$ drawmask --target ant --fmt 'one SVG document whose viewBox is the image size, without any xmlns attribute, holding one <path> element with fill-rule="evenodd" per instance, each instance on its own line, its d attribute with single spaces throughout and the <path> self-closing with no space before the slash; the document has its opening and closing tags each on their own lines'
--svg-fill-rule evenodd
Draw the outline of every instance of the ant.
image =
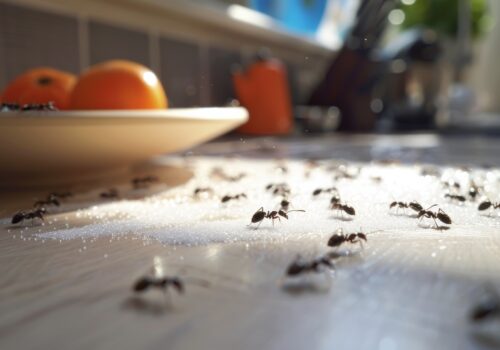
<svg viewBox="0 0 500 350">
<path fill-rule="evenodd" d="M 132 290 L 137 293 L 141 293 L 153 288 L 161 290 L 169 302 L 170 293 L 168 293 L 170 288 L 175 290 L 179 294 L 183 294 L 185 291 L 185 282 L 188 282 L 187 279 L 182 279 L 177 276 L 165 276 L 163 266 L 162 259 L 156 255 L 153 260 L 153 264 L 152 271 L 136 280 L 132 287 Z M 191 282 L 207 287 L 211 284 L 203 280 L 196 281 L 191 278 Z"/>
<path fill-rule="evenodd" d="M 420 212 L 423 208 L 418 202 L 414 201 L 413 201 L 409 203 L 398 201 L 393 201 L 390 205 L 390 209 L 396 207 L 397 210 L 401 208 L 404 209 L 409 208 L 417 212 Z"/>
<path fill-rule="evenodd" d="M 269 191 L 272 191 L 273 194 L 276 195 L 286 196 L 290 194 L 291 190 L 288 184 L 284 183 L 280 183 L 276 184 L 268 184 L 265 189 Z"/>
<path fill-rule="evenodd" d="M 308 261 L 303 260 L 299 254 L 295 259 L 287 268 L 285 273 L 287 277 L 292 277 L 300 275 L 306 273 L 316 273 L 321 272 L 321 267 L 324 266 L 333 269 L 335 268 L 334 264 L 330 261 L 334 258 L 328 254 L 316 258 Z"/>
<path fill-rule="evenodd" d="M 470 185 L 468 193 L 472 200 L 476 200 L 475 199 L 479 193 L 480 193 L 482 188 L 480 186 L 476 185 L 474 181 L 471 180 L 470 183 Z"/>
<path fill-rule="evenodd" d="M 330 200 L 330 207 L 334 206 L 335 205 L 340 204 L 340 202 L 341 200 L 339 195 L 337 194 L 336 194 L 332 196 Z"/>
<path fill-rule="evenodd" d="M 450 198 L 448 199 L 453 200 L 464 203 L 466 200 L 465 196 L 461 195 L 457 195 L 448 193 L 443 196 L 446 198 Z"/>
<path fill-rule="evenodd" d="M 21 110 L 19 104 L 15 103 L 1 103 L 0 106 L 0 112 L 17 111 Z"/>
<path fill-rule="evenodd" d="M 46 205 L 51 205 L 60 206 L 60 202 L 58 198 L 58 197 L 53 194 L 49 194 L 46 199 L 42 200 L 39 200 L 34 203 L 33 207 L 38 208 L 44 207 Z"/>
<path fill-rule="evenodd" d="M 105 191 L 101 192 L 99 196 L 104 199 L 111 199 L 118 198 L 119 196 L 118 190 L 114 188 L 112 188 Z"/>
<path fill-rule="evenodd" d="M 15 224 L 19 223 L 24 220 L 31 219 L 33 222 L 33 219 L 38 218 L 42 220 L 43 222 L 44 218 L 44 214 L 46 213 L 46 209 L 44 208 L 39 208 L 29 211 L 21 211 L 16 213 L 12 218 L 11 223 Z"/>
<path fill-rule="evenodd" d="M 335 180 L 345 179 L 352 180 L 357 178 L 360 172 L 360 168 L 354 168 L 354 171 L 350 171 L 344 166 L 340 166 L 336 169 L 336 173 L 334 177 Z"/>
<path fill-rule="evenodd" d="M 170 286 L 173 288 L 180 294 L 184 293 L 184 289 L 185 290 L 183 281 L 179 278 L 174 276 L 175 277 L 159 277 L 143 276 L 136 281 L 133 287 L 133 292 L 143 292 L 150 288 L 156 288 L 161 289 L 165 294 Z"/>
<path fill-rule="evenodd" d="M 149 175 L 150 176 L 138 177 L 134 178 L 131 180 L 132 184 L 135 189 L 145 188 L 149 187 L 150 184 L 158 181 L 158 177 Z"/>
<path fill-rule="evenodd" d="M 326 189 L 319 188 L 314 190 L 312 193 L 313 196 L 317 196 L 322 193 L 338 193 L 338 191 L 336 187 L 332 187 L 328 188 L 324 188 Z"/>
<path fill-rule="evenodd" d="M 196 187 L 193 193 L 195 197 L 197 197 L 204 193 L 208 194 L 212 194 L 213 192 L 212 188 L 208 187 L 198 187 L 197 189 Z"/>
<path fill-rule="evenodd" d="M 344 212 L 349 215 L 352 216 L 356 215 L 355 214 L 355 210 L 353 207 L 346 204 L 342 204 L 339 202 L 338 202 L 331 203 L 330 208 L 330 209 L 334 210 L 338 210 L 341 214 Z"/>
<path fill-rule="evenodd" d="M 242 198 L 247 198 L 246 194 L 244 193 L 239 193 L 241 194 L 232 195 L 234 196 L 228 195 L 224 195 L 226 196 L 222 197 L 221 202 L 223 203 L 227 202 L 231 200 L 236 200 Z"/>
<path fill-rule="evenodd" d="M 47 103 L 37 104 L 26 104 L 21 107 L 21 111 L 58 111 L 58 109 L 53 105 L 55 104 L 51 101 Z"/>
<path fill-rule="evenodd" d="M 500 318 L 500 299 L 496 293 L 495 293 L 475 306 L 471 311 L 469 315 L 470 320 L 474 322 L 478 322 L 482 321 L 496 317 Z"/>
<path fill-rule="evenodd" d="M 481 202 L 478 207 L 478 208 L 479 211 L 483 211 L 489 208 L 492 208 L 493 210 L 498 209 L 500 209 L 500 202 L 491 202 L 490 200 L 486 200 L 486 201 Z"/>
<path fill-rule="evenodd" d="M 276 210 L 266 212 L 262 206 L 259 210 L 254 213 L 251 219 L 251 223 L 248 226 L 255 223 L 259 223 L 260 226 L 260 224 L 265 218 L 273 220 L 272 221 L 274 227 L 274 222 L 277 218 L 280 222 L 280 216 L 286 219 L 288 219 L 288 213 L 293 211 L 300 212 L 305 212 L 305 210 L 296 210 L 288 211 L 280 210 L 276 211 Z"/>
<path fill-rule="evenodd" d="M 231 182 L 235 182 L 239 181 L 245 177 L 247 173 L 241 173 L 232 176 L 225 173 L 223 169 L 219 167 L 214 167 L 211 172 L 211 176 L 215 177 Z"/>
<path fill-rule="evenodd" d="M 361 232 L 352 233 L 348 234 L 344 234 L 342 229 L 338 229 L 337 232 L 332 235 L 329 239 L 327 243 L 328 246 L 333 247 L 338 247 L 344 243 L 348 242 L 352 244 L 359 243 L 361 247 L 363 247 L 362 243 L 363 239 L 366 243 L 367 242 L 367 238 L 365 233 Z"/>
<path fill-rule="evenodd" d="M 447 182 L 443 182 L 443 186 L 447 188 L 449 188 L 451 187 L 458 191 L 461 187 L 459 183 L 456 181 L 451 181 L 451 180 Z"/>
<path fill-rule="evenodd" d="M 288 200 L 284 198 L 280 203 L 280 210 L 286 212 L 288 212 L 288 210 L 291 204 Z"/>
<path fill-rule="evenodd" d="M 428 218 L 432 218 L 434 221 L 436 226 L 434 227 L 438 228 L 439 227 L 436 220 L 437 219 L 442 222 L 446 224 L 452 224 L 452 221 L 448 214 L 447 214 L 440 208 L 435 212 L 428 210 L 435 206 L 437 206 L 437 204 L 435 204 L 424 210 L 420 210 L 418 217 L 420 220 L 425 217 Z"/>
</svg>

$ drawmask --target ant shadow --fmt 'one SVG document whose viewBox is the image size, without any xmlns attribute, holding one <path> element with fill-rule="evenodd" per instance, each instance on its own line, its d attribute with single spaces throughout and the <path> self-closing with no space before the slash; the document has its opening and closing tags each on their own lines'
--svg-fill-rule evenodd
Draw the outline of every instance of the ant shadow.
<svg viewBox="0 0 500 350">
<path fill-rule="evenodd" d="M 480 213 L 479 215 L 482 217 L 484 217 L 492 219 L 500 217 L 498 216 L 499 215 L 493 212 L 491 212 L 489 213 Z"/>
<path fill-rule="evenodd" d="M 300 281 L 296 281 L 292 282 L 290 281 L 284 282 L 282 286 L 282 290 L 286 293 L 292 296 L 298 296 L 306 294 L 327 294 L 330 288 L 330 285 L 323 285 L 315 281 L 307 280 L 302 280 Z"/>
<path fill-rule="evenodd" d="M 152 316 L 160 316 L 165 314 L 169 312 L 173 312 L 174 310 L 173 306 L 165 301 L 154 301 L 150 300 L 137 296 L 133 296 L 128 298 L 122 303 L 122 307 L 125 309 L 134 311 Z"/>
<path fill-rule="evenodd" d="M 401 213 L 389 212 L 389 215 L 395 217 L 401 217 L 414 218 L 418 218 L 418 215 L 416 214 Z"/>
<path fill-rule="evenodd" d="M 355 219 L 351 217 L 349 217 L 338 215 L 332 215 L 328 218 L 338 220 L 346 222 L 352 221 Z"/>
<path fill-rule="evenodd" d="M 43 226 L 41 222 L 37 223 L 35 223 L 27 225 L 19 224 L 9 224 L 5 226 L 4 227 L 4 228 L 9 230 L 16 231 L 22 230 L 28 228 L 34 228 Z"/>
<path fill-rule="evenodd" d="M 446 231 L 450 229 L 450 226 L 446 226 L 442 225 L 443 226 L 435 225 L 424 225 L 420 223 L 417 225 L 422 228 L 435 230 L 438 231 Z"/>
<path fill-rule="evenodd" d="M 484 331 L 473 331 L 471 335 L 471 336 L 474 340 L 475 341 L 483 346 L 493 349 L 500 349 L 500 338 L 498 335 L 498 333 L 494 334 Z"/>
</svg>

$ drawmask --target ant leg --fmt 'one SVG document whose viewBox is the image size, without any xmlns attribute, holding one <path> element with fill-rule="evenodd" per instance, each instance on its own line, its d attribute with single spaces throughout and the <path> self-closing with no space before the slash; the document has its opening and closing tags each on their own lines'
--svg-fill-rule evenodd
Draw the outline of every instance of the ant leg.
<svg viewBox="0 0 500 350">
<path fill-rule="evenodd" d="M 435 228 L 439 228 L 439 226 L 435 218 L 433 216 L 433 219 L 435 223 Z"/>
<path fill-rule="evenodd" d="M 363 243 L 361 239 L 359 239 L 358 238 L 357 243 L 359 243 L 361 249 L 364 250 L 364 248 Z"/>
</svg>

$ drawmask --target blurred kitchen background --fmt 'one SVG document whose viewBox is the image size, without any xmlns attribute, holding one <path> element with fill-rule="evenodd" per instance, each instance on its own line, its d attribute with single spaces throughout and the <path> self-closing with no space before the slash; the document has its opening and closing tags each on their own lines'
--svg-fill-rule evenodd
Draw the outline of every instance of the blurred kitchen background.
<svg viewBox="0 0 500 350">
<path fill-rule="evenodd" d="M 165 88 L 172 107 L 223 106 L 236 99 L 250 110 L 251 123 L 239 131 L 251 134 L 310 134 L 343 130 L 352 132 L 434 130 L 451 133 L 500 134 L 500 70 L 496 65 L 500 52 L 500 1 L 488 0 L 181 0 L 0 0 L 0 90 L 16 76 L 31 67 L 48 66 L 76 73 L 95 63 L 114 58 L 129 59 L 149 66 L 158 74 Z"/>
</svg>

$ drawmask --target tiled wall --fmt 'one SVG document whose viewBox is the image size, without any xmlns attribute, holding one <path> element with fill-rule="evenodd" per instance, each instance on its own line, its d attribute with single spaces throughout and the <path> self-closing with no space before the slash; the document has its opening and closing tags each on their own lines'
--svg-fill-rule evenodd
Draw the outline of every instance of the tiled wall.
<svg viewBox="0 0 500 350">
<path fill-rule="evenodd" d="M 79 52 L 78 22 L 75 18 L 48 13 L 8 4 L 0 3 L 0 87 L 4 86 L 10 80 L 20 73 L 33 66 L 50 66 L 76 73 L 80 68 Z"/>
<path fill-rule="evenodd" d="M 222 106 L 234 97 L 230 71 L 233 64 L 242 64 L 245 60 L 238 48 L 223 48 L 219 46 L 151 33 L 145 30 L 136 29 L 103 22 L 92 18 L 81 18 L 67 14 L 63 15 L 10 3 L 5 3 L 0 0 L 0 89 L 4 87 L 11 79 L 28 68 L 45 65 L 76 73 L 88 65 L 109 59 L 122 58 L 133 60 L 144 64 L 156 70 L 165 86 L 171 107 L 211 106 Z M 289 75 L 292 93 L 296 103 L 299 99 L 297 89 L 298 83 L 297 72 L 292 69 Z M 287 67 L 298 68 L 287 61 Z"/>
<path fill-rule="evenodd" d="M 160 56 L 160 76 L 170 100 L 169 102 L 172 107 L 195 106 L 206 104 L 202 99 L 203 89 L 207 88 L 206 72 L 203 72 L 202 63 L 201 50 L 199 46 L 193 43 L 166 38 L 160 38 L 159 54 Z"/>
<path fill-rule="evenodd" d="M 143 32 L 113 26 L 91 20 L 88 22 L 89 58 L 90 65 L 107 60 L 119 58 L 130 60 L 149 66 L 151 63 L 149 35 Z"/>
</svg>

